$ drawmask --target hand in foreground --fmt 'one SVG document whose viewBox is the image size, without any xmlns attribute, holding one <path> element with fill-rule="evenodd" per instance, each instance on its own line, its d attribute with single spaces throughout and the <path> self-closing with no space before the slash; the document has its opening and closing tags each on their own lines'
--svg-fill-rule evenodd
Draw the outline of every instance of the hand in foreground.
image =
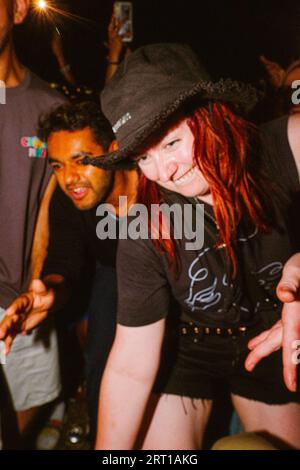
<svg viewBox="0 0 300 470">
<path fill-rule="evenodd" d="M 245 366 L 248 371 L 252 371 L 259 361 L 273 352 L 279 350 L 282 346 L 283 362 L 283 370 L 284 380 L 287 387 L 292 392 L 296 391 L 297 385 L 296 381 L 297 373 L 297 365 L 300 361 L 300 350 L 296 349 L 300 347 L 300 253 L 292 257 L 286 264 L 284 268 L 282 277 L 277 287 L 277 297 L 284 303 L 282 313 L 282 318 L 268 330 L 263 332 L 249 342 L 248 346 L 251 351 L 246 359 Z"/>
<path fill-rule="evenodd" d="M 47 316 L 54 303 L 54 289 L 46 287 L 45 283 L 40 280 L 33 280 L 27 293 L 20 295 L 9 307 L 5 312 L 5 316 L 0 325 L 0 340 L 4 341 L 4 354 L 8 354 L 15 337 L 20 333 L 25 334 L 40 324 Z"/>
</svg>

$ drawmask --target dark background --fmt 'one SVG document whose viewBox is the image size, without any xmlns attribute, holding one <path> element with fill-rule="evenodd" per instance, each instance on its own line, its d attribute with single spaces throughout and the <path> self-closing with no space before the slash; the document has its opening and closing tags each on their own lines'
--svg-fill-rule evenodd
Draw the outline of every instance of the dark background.
<svg viewBox="0 0 300 470">
<path fill-rule="evenodd" d="M 134 12 L 134 36 L 133 49 L 146 43 L 176 41 L 189 43 L 196 51 L 214 78 L 225 76 L 252 82 L 258 81 L 263 75 L 263 70 L 258 61 L 258 56 L 262 53 L 271 59 L 278 61 L 284 66 L 300 56 L 300 0 L 289 0 L 278 2 L 271 0 L 226 0 L 220 1 L 204 0 L 133 0 Z M 79 83 L 98 88 L 102 88 L 106 53 L 103 43 L 106 38 L 108 24 L 112 9 L 113 0 L 53 0 L 61 8 L 65 8 L 70 12 L 80 16 L 86 20 L 69 20 L 61 16 L 55 18 L 56 23 L 62 31 L 66 56 Z M 17 32 L 17 48 L 22 61 L 42 77 L 49 81 L 61 79 L 50 48 L 50 37 L 54 26 L 30 14 L 25 24 Z"/>
</svg>

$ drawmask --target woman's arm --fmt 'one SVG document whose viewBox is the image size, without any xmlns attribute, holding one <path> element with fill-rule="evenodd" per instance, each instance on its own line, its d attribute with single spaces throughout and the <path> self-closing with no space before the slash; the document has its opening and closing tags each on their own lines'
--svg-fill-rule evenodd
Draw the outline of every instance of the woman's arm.
<svg viewBox="0 0 300 470">
<path fill-rule="evenodd" d="M 101 385 L 98 422 L 98 430 L 96 444 L 96 449 L 132 449 L 135 443 L 152 387 L 156 376 L 160 361 L 160 356 L 165 326 L 165 318 L 149 325 L 137 327 L 126 327 L 118 324 L 115 340 L 106 367 Z"/>
</svg>

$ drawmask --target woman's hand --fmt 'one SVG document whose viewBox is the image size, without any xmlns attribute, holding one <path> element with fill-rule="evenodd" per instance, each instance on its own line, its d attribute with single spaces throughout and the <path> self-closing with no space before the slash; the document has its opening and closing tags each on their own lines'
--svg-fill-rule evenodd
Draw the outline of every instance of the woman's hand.
<svg viewBox="0 0 300 470">
<path fill-rule="evenodd" d="M 284 268 L 282 277 L 277 287 L 277 297 L 284 303 L 282 313 L 282 318 L 270 329 L 265 331 L 250 341 L 248 346 L 251 351 L 246 359 L 245 366 L 248 371 L 252 371 L 259 361 L 273 352 L 279 350 L 282 346 L 283 360 L 283 371 L 285 384 L 290 391 L 296 391 L 297 385 L 296 381 L 297 363 L 300 362 L 300 353 L 298 354 L 297 349 L 300 344 L 300 252 L 291 258 L 286 264 Z"/>
</svg>

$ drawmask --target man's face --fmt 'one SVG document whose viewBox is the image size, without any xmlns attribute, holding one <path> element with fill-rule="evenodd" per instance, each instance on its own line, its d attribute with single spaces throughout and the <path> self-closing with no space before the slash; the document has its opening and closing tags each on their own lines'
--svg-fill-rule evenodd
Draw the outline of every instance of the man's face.
<svg viewBox="0 0 300 470">
<path fill-rule="evenodd" d="M 14 21 L 13 20 L 13 2 L 9 0 L 0 0 L 0 56 L 6 48 L 10 41 Z"/>
<path fill-rule="evenodd" d="M 47 142 L 49 161 L 53 169 L 58 182 L 61 188 L 79 210 L 87 210 L 92 208 L 98 203 L 106 198 L 111 188 L 113 180 L 113 173 L 90 165 L 84 165 L 82 162 L 85 156 L 92 157 L 101 156 L 104 152 L 103 147 L 95 142 L 92 132 L 90 128 L 71 132 L 69 131 L 63 131 L 53 132 L 50 136 Z"/>
</svg>

